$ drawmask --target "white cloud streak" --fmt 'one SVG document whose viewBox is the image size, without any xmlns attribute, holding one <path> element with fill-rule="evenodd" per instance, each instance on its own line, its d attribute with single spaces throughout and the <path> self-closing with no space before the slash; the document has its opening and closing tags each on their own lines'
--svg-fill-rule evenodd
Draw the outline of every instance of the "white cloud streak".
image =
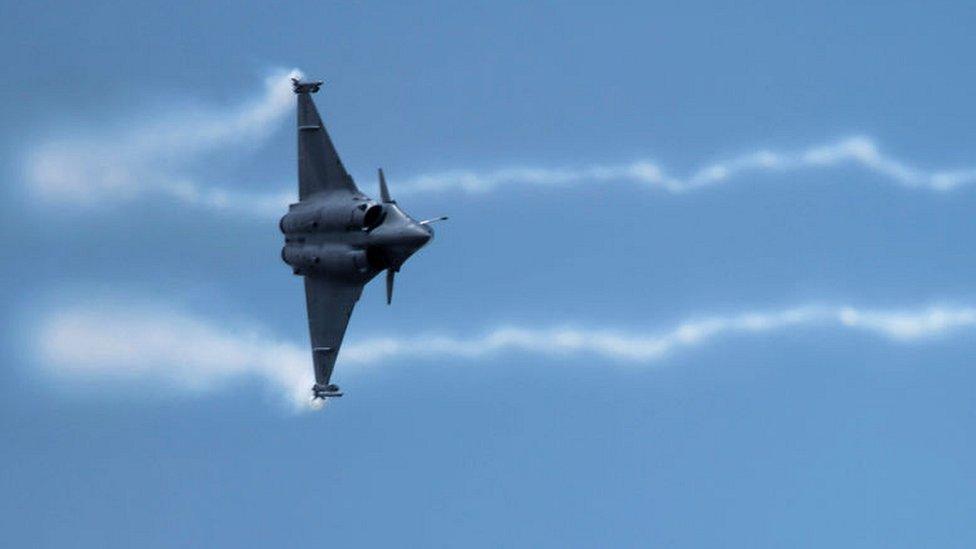
<svg viewBox="0 0 976 549">
<path fill-rule="evenodd" d="M 241 378 L 257 377 L 277 389 L 286 391 L 294 402 L 303 402 L 311 385 L 310 355 L 303 347 L 274 340 L 251 328 L 235 329 L 222 324 L 162 307 L 113 309 L 92 304 L 54 313 L 44 320 L 35 343 L 45 372 L 57 377 L 153 384 L 194 392 L 208 392 Z"/>
<path fill-rule="evenodd" d="M 627 182 L 676 194 L 685 193 L 722 184 L 752 173 L 782 173 L 847 166 L 855 166 L 906 187 L 945 192 L 976 182 L 976 168 L 928 171 L 911 166 L 896 158 L 883 154 L 873 139 L 863 136 L 855 136 L 792 152 L 780 152 L 763 149 L 743 154 L 725 161 L 704 165 L 684 177 L 670 176 L 661 165 L 645 159 L 630 163 L 571 168 L 516 167 L 484 172 L 461 170 L 454 170 L 417 176 L 406 183 L 404 192 L 426 192 L 456 190 L 472 193 L 483 193 L 507 186 L 564 187 L 588 183 Z"/>
<path fill-rule="evenodd" d="M 77 206 L 129 200 L 146 195 L 164 196 L 195 207 L 268 219 L 279 216 L 294 198 L 294 183 L 278 184 L 279 191 L 249 192 L 200 182 L 191 172 L 190 162 L 218 151 L 249 144 L 270 136 L 294 109 L 294 98 L 288 78 L 301 75 L 297 69 L 290 71 L 279 70 L 265 80 L 262 92 L 254 99 L 236 108 L 187 111 L 176 108 L 151 113 L 154 118 L 129 121 L 123 131 L 98 130 L 79 136 L 54 138 L 31 147 L 26 155 L 25 174 L 30 189 L 38 198 Z M 874 140 L 865 136 L 854 136 L 795 151 L 756 150 L 723 161 L 703 165 L 683 177 L 670 175 L 662 165 L 645 159 L 628 163 L 571 167 L 512 167 L 488 171 L 452 170 L 418 175 L 396 184 L 398 194 L 456 191 L 475 195 L 507 187 L 556 188 L 622 182 L 675 194 L 690 192 L 727 183 L 750 174 L 774 174 L 854 166 L 906 187 L 945 193 L 976 182 L 976 167 L 951 170 L 923 170 L 882 152 Z"/>
<path fill-rule="evenodd" d="M 289 193 L 250 193 L 199 183 L 189 172 L 189 162 L 221 150 L 252 144 L 270 135 L 294 108 L 294 99 L 289 78 L 302 75 L 296 70 L 279 70 L 266 77 L 261 95 L 234 108 L 222 109 L 202 109 L 172 108 L 154 111 L 147 117 L 134 116 L 122 129 L 96 131 L 75 136 L 63 136 L 65 128 L 58 129 L 59 136 L 29 148 L 25 161 L 25 177 L 34 196 L 45 201 L 89 206 L 101 203 L 132 199 L 143 195 L 171 197 L 181 202 L 216 210 L 265 216 L 279 214 L 289 199 Z"/>
<path fill-rule="evenodd" d="M 278 341 L 252 329 L 232 329 L 223 324 L 163 308 L 109 309 L 93 305 L 76 307 L 48 315 L 37 332 L 36 349 L 45 371 L 54 378 L 153 383 L 179 390 L 206 392 L 226 386 L 235 380 L 257 378 L 287 397 L 298 409 L 305 407 L 312 380 L 310 352 L 302 345 Z M 381 337 L 348 342 L 341 351 L 338 369 L 342 377 L 371 365 L 420 359 L 444 361 L 478 360 L 511 353 L 563 358 L 568 356 L 642 365 L 662 361 L 677 351 L 707 345 L 726 337 L 768 334 L 789 329 L 838 329 L 868 332 L 898 343 L 920 342 L 976 327 L 976 307 L 946 305 L 904 310 L 874 310 L 843 306 L 807 306 L 692 319 L 660 331 L 629 333 L 598 329 L 502 327 L 471 338 L 426 334 L 408 338 Z"/>
</svg>

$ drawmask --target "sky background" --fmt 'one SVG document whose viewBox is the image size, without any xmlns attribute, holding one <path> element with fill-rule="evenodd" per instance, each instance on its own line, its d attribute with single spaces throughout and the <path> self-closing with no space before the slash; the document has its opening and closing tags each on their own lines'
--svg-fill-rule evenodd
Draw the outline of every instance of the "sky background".
<svg viewBox="0 0 976 549">
<path fill-rule="evenodd" d="M 651 161 L 677 178 L 763 150 L 795 154 L 859 135 L 897 163 L 927 173 L 976 167 L 974 5 L 963 2 L 751 3 L 507 3 L 292 3 L 272 8 L 226 3 L 6 4 L 0 28 L 7 77 L 0 86 L 2 368 L 0 372 L 0 541 L 7 546 L 171 547 L 176 546 L 645 546 L 973 547 L 976 498 L 974 382 L 976 184 L 940 190 L 899 180 L 854 158 L 819 167 L 747 170 L 712 185 L 678 194 L 625 177 L 547 185 L 515 180 L 482 192 L 410 187 L 426 175 L 527 167 L 566 171 Z M 238 334 L 256 330 L 256 354 L 305 352 L 307 330 L 301 284 L 281 261 L 277 218 L 183 200 L 160 189 L 172 178 L 252 196 L 296 192 L 292 99 L 236 137 L 220 132 L 221 121 L 265 96 L 265 78 L 295 68 L 328 82 L 315 98 L 344 161 L 364 192 L 376 194 L 375 168 L 384 166 L 394 197 L 414 217 L 452 216 L 398 277 L 393 307 L 386 307 L 380 281 L 367 286 L 346 335 L 349 350 L 383 338 L 424 341 L 433 334 L 468 341 L 502 327 L 633 335 L 669 333 L 684 322 L 808 306 L 902 313 L 904 323 L 935 307 L 958 312 L 957 320 L 902 338 L 886 316 L 865 330 L 826 320 L 719 334 L 635 361 L 584 348 L 564 352 L 515 347 L 473 357 L 434 352 L 337 364 L 335 378 L 347 395 L 319 413 L 296 411 L 266 374 L 220 371 L 193 385 L 197 340 L 180 337 L 192 356 L 166 353 L 170 338 L 120 366 L 87 348 L 112 335 L 98 320 L 125 312 L 135 327 L 161 316 Z M 76 152 L 76 161 L 123 169 L 114 188 L 90 178 L 43 193 L 31 167 L 48 162 L 52 142 Z M 77 313 L 96 336 L 57 348 L 45 325 Z"/>
</svg>

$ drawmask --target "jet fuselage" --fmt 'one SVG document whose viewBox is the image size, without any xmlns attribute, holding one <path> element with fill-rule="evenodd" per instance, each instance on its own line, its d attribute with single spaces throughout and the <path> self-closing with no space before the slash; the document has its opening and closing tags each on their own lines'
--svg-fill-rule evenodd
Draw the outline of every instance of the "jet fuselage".
<svg viewBox="0 0 976 549">
<path fill-rule="evenodd" d="M 350 197 L 313 197 L 290 206 L 288 213 L 280 219 L 279 227 L 285 236 L 285 245 L 282 249 L 282 260 L 291 266 L 296 275 L 322 274 L 365 283 L 385 269 L 399 270 L 405 261 L 433 237 L 433 229 L 427 224 L 421 224 L 402 211 L 394 202 L 378 203 L 362 195 Z"/>
</svg>

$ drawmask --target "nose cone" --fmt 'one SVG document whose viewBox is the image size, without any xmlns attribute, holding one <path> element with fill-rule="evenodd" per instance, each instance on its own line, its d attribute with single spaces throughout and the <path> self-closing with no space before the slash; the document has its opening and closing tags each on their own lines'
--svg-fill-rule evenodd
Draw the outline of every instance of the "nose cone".
<svg viewBox="0 0 976 549">
<path fill-rule="evenodd" d="M 398 271 L 407 259 L 431 240 L 433 233 L 427 226 L 405 219 L 403 223 L 395 224 L 391 223 L 383 225 L 371 234 L 371 244 L 382 249 L 389 266 Z"/>
<path fill-rule="evenodd" d="M 424 225 L 416 224 L 411 224 L 404 232 L 404 241 L 409 243 L 419 248 L 423 246 L 433 238 L 433 231 Z"/>
<path fill-rule="evenodd" d="M 398 267 L 417 251 L 429 242 L 432 237 L 432 232 L 425 227 L 418 224 L 412 224 L 401 228 L 390 247 L 391 248 L 392 256 L 396 258 L 394 262 Z"/>
</svg>

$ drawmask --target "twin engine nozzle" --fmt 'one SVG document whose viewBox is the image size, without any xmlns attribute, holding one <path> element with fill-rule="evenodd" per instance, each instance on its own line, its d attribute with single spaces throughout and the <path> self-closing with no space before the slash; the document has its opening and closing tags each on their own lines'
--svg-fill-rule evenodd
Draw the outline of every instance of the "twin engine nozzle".
<svg viewBox="0 0 976 549">
<path fill-rule="evenodd" d="M 356 204 L 327 202 L 295 205 L 279 222 L 279 228 L 285 235 L 301 233 L 313 233 L 356 230 L 371 231 L 383 223 L 386 216 L 385 206 L 369 201 L 362 201 Z"/>
</svg>

